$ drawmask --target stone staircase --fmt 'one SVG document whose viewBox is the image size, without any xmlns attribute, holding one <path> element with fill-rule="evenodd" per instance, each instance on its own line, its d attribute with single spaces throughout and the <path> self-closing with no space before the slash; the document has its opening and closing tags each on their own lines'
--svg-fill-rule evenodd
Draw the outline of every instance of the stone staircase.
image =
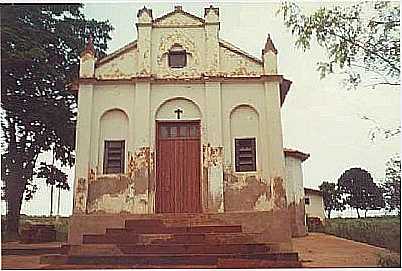
<svg viewBox="0 0 402 271">
<path fill-rule="evenodd" d="M 241 225 L 230 225 L 200 217 L 199 219 L 190 219 L 184 215 L 180 217 L 174 218 L 169 217 L 165 218 L 133 219 L 125 220 L 125 228 L 107 228 L 104 234 L 87 234 L 83 236 L 83 244 L 78 246 L 71 246 L 68 255 L 61 260 L 60 256 L 56 262 L 71 265 L 90 266 L 95 265 L 99 267 L 118 266 L 117 268 L 166 268 L 195 267 L 199 266 L 215 268 L 256 267 L 301 267 L 297 253 L 291 252 L 280 252 L 277 244 L 260 243 L 253 240 L 259 233 L 243 233 Z M 41 262 L 51 262 L 52 255 L 42 257 Z M 53 259 L 57 258 L 54 254 Z"/>
</svg>

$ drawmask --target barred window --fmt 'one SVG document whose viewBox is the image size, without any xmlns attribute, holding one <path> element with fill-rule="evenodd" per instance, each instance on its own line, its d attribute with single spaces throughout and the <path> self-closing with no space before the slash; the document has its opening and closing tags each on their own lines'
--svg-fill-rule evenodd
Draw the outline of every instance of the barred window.
<svg viewBox="0 0 402 271">
<path fill-rule="evenodd" d="M 115 140 L 111 141 L 105 141 L 105 145 L 104 160 L 103 170 L 104 174 L 115 173 L 124 173 L 124 167 L 125 141 L 123 140 L 119 141 Z"/>
<path fill-rule="evenodd" d="M 174 68 L 182 68 L 186 66 L 187 64 L 187 55 L 186 51 L 181 47 L 182 46 L 176 45 L 169 51 L 168 57 L 168 61 L 169 67 Z"/>
<path fill-rule="evenodd" d="M 235 166 L 236 172 L 256 171 L 256 149 L 255 138 L 245 138 L 243 139 L 235 139 Z"/>
</svg>

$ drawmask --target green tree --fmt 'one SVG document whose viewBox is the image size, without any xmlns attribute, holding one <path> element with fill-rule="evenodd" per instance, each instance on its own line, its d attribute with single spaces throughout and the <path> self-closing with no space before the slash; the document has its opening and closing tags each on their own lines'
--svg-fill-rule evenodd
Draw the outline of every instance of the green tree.
<svg viewBox="0 0 402 271">
<path fill-rule="evenodd" d="M 284 2 L 278 12 L 283 15 L 285 26 L 289 28 L 296 39 L 295 46 L 307 51 L 310 47 L 313 39 L 327 51 L 328 60 L 317 64 L 322 77 L 330 73 L 343 72 L 348 75 L 348 82 L 355 86 L 359 85 L 364 78 L 371 86 L 380 85 L 399 85 L 400 71 L 400 10 L 399 3 L 388 1 L 364 1 L 348 4 L 332 4 L 321 7 L 309 14 L 298 4 L 290 2 Z"/>
<path fill-rule="evenodd" d="M 343 200 L 342 199 L 342 193 L 336 188 L 336 184 L 325 181 L 319 186 L 320 191 L 321 191 L 323 196 L 324 208 L 327 214 L 328 219 L 332 218 L 331 217 L 331 212 L 335 210 L 337 211 L 341 211 L 345 209 L 345 204 Z"/>
<path fill-rule="evenodd" d="M 398 214 L 400 217 L 401 205 L 401 193 L 400 195 L 401 187 L 401 160 L 399 155 L 396 155 L 390 159 L 386 164 L 385 181 L 383 185 L 385 202 L 386 202 L 386 209 L 390 211 L 394 210 L 398 210 Z"/>
<path fill-rule="evenodd" d="M 350 207 L 355 208 L 359 219 L 360 217 L 359 209 L 364 210 L 365 212 L 365 218 L 367 215 L 367 210 L 376 210 L 385 207 L 385 204 L 383 196 L 382 189 L 376 185 L 370 173 L 363 169 L 359 168 L 351 168 L 343 173 L 338 180 L 338 187 L 341 192 L 346 195 L 345 201 Z"/>
<path fill-rule="evenodd" d="M 4 184 L 4 194 L 7 206 L 6 230 L 10 238 L 18 238 L 19 215 L 23 199 L 30 200 L 37 188 L 34 182 L 39 154 L 52 149 L 56 160 L 64 166 L 72 166 L 74 162 L 76 98 L 71 92 L 67 91 L 66 85 L 74 79 L 78 78 L 79 53 L 84 49 L 86 40 L 93 34 L 95 47 L 99 56 L 104 55 L 107 48 L 107 42 L 110 38 L 109 32 L 113 29 L 107 21 L 101 22 L 86 19 L 82 13 L 82 5 L 78 4 L 66 5 L 5 5 L 1 6 L 1 60 L 2 64 L 1 75 L 1 93 L 2 117 L 1 122 L 4 139 L 2 161 L 2 177 Z M 40 177 L 44 177 L 59 186 L 68 189 L 67 178 L 55 168 L 41 164 L 38 172 Z"/>
</svg>

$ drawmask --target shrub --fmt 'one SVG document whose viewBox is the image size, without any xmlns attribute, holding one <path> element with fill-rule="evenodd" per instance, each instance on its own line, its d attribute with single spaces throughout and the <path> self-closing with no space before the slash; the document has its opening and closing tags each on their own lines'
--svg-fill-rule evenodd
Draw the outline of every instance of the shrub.
<svg viewBox="0 0 402 271">
<path fill-rule="evenodd" d="M 324 227 L 324 231 L 329 234 L 344 238 L 366 243 L 377 246 L 383 247 L 395 251 L 400 251 L 400 217 L 385 217 L 365 218 L 358 219 L 354 218 L 337 218 L 328 220 Z"/>
<path fill-rule="evenodd" d="M 308 231 L 311 232 L 324 232 L 324 229 L 323 224 L 320 218 L 318 217 L 307 217 L 307 223 Z"/>
<path fill-rule="evenodd" d="M 378 260 L 377 265 L 380 267 L 401 267 L 400 257 L 401 256 L 394 253 L 389 253 L 387 254 L 383 253 L 378 255 Z"/>
</svg>

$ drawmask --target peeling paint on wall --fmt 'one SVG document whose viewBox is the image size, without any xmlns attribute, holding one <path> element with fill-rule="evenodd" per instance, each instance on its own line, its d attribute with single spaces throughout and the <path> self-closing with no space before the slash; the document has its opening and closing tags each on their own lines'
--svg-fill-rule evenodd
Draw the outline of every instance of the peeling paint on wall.
<svg viewBox="0 0 402 271">
<path fill-rule="evenodd" d="M 88 184 L 90 184 L 92 182 L 96 180 L 96 170 L 92 169 L 90 169 L 88 175 Z"/>
<path fill-rule="evenodd" d="M 271 182 L 273 193 L 274 205 L 274 209 L 277 209 L 286 208 L 286 193 L 283 182 L 283 178 L 278 176 L 279 177 L 274 177 Z"/>
<path fill-rule="evenodd" d="M 305 222 L 305 210 L 304 199 L 300 199 L 297 203 L 293 201 L 288 205 L 292 235 L 292 237 L 306 236 L 307 232 Z"/>
<path fill-rule="evenodd" d="M 271 191 L 270 186 L 265 183 L 258 175 L 252 175 L 237 173 L 230 171 L 225 171 L 224 176 L 224 189 L 225 211 L 268 211 L 271 207 L 270 201 L 271 197 Z"/>
<path fill-rule="evenodd" d="M 137 49 L 133 49 L 126 52 L 120 56 L 100 66 L 95 69 L 95 77 L 99 79 L 128 79 L 135 76 L 137 69 L 138 63 L 137 65 L 138 59 L 138 53 Z"/>
<path fill-rule="evenodd" d="M 201 74 L 200 57 L 200 53 L 201 53 L 199 49 L 201 41 L 197 41 L 197 40 L 191 37 L 191 31 L 195 30 L 183 29 L 178 28 L 178 29 L 167 31 L 169 30 L 164 30 L 165 32 L 160 36 L 156 59 L 155 73 L 158 77 L 162 78 L 166 78 L 195 77 L 199 77 Z M 167 56 L 170 50 L 175 44 L 179 44 L 181 46 L 186 50 L 187 56 L 187 65 L 180 69 L 171 69 L 168 65 Z"/>
<path fill-rule="evenodd" d="M 239 54 L 225 48 L 220 47 L 220 63 L 221 69 L 220 75 L 225 76 L 258 76 L 262 74 L 262 66 Z"/>
<path fill-rule="evenodd" d="M 134 154 L 134 175 L 136 175 L 141 171 L 145 169 L 148 169 L 150 164 L 150 148 L 148 147 L 140 147 Z"/>
<path fill-rule="evenodd" d="M 128 213 L 148 213 L 148 189 L 150 166 L 153 166 L 153 152 L 151 152 L 149 147 L 140 147 L 133 155 L 129 154 L 128 170 L 127 174 L 114 174 L 100 175 L 95 178 L 94 171 L 89 185 L 88 194 L 88 212 L 93 213 L 119 213 L 123 212 Z"/>
<path fill-rule="evenodd" d="M 75 194 L 74 211 L 74 213 L 85 213 L 86 211 L 87 191 L 87 180 L 84 178 L 82 177 L 77 180 L 77 186 Z"/>
<path fill-rule="evenodd" d="M 223 149 L 223 147 L 212 147 L 209 143 L 205 145 L 203 145 L 203 166 L 206 167 L 218 166 L 222 166 L 224 154 Z"/>
<path fill-rule="evenodd" d="M 131 178 L 126 175 L 120 174 L 99 175 L 96 181 L 90 184 L 88 196 L 88 206 L 87 208 L 89 213 L 119 213 L 123 212 L 132 213 L 147 213 L 148 196 L 147 183 L 142 180 L 137 178 Z"/>
<path fill-rule="evenodd" d="M 223 191 L 223 156 L 224 154 L 222 146 L 214 147 L 209 144 L 203 144 L 203 174 L 204 184 L 207 184 L 208 188 L 207 197 L 208 201 L 207 208 L 208 212 L 224 212 Z"/>
</svg>

